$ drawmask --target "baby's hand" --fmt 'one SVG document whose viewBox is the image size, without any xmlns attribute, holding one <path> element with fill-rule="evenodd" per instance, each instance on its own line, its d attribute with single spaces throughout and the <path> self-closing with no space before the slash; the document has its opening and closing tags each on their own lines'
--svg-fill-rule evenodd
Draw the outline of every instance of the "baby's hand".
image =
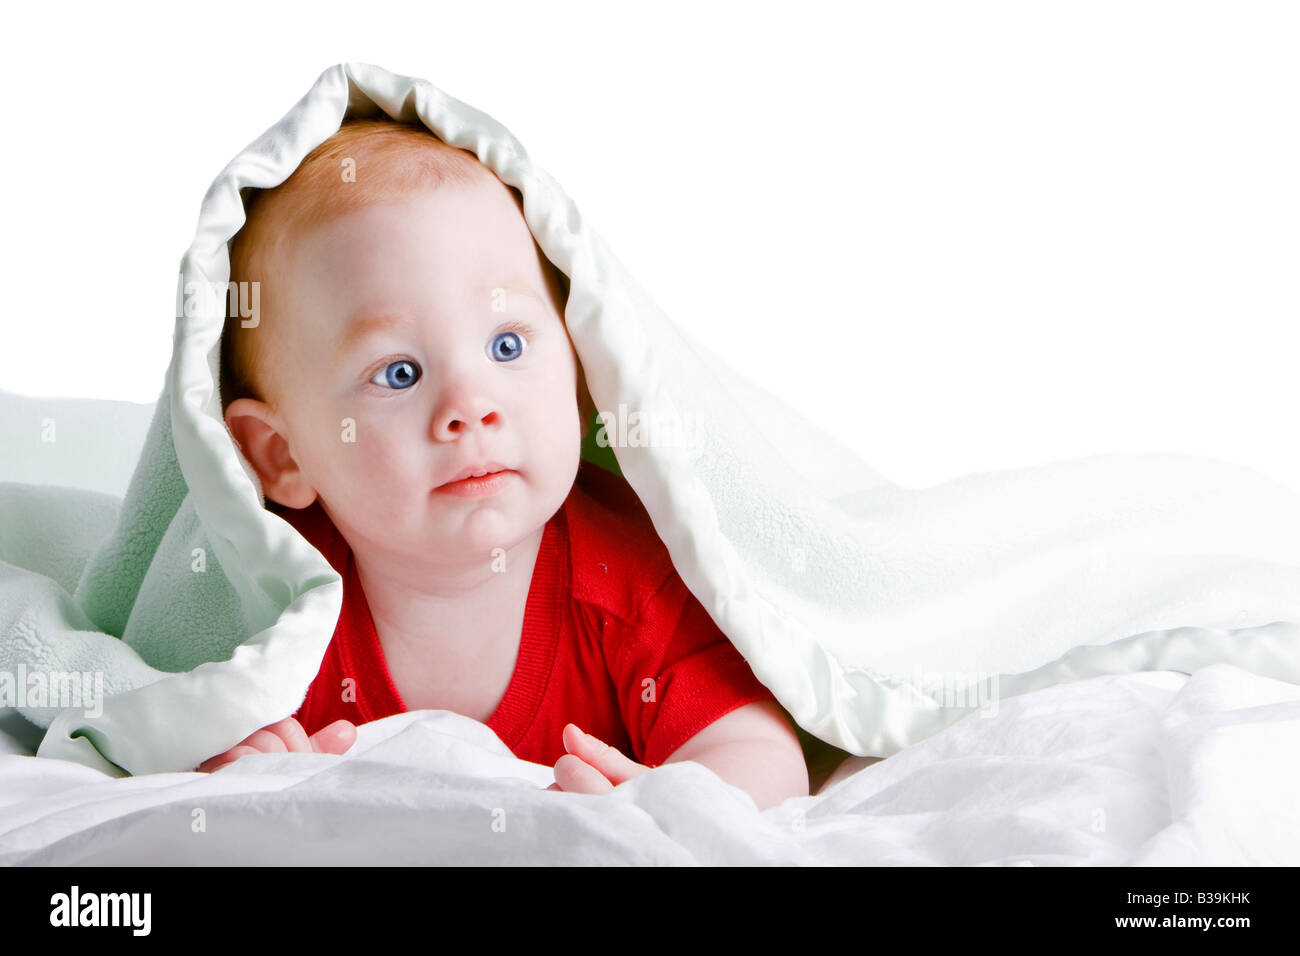
<svg viewBox="0 0 1300 956">
<path fill-rule="evenodd" d="M 563 740 L 567 753 L 559 758 L 554 768 L 556 782 L 546 789 L 598 795 L 612 790 L 614 786 L 647 772 L 651 768 L 635 762 L 617 749 L 582 731 L 570 722 L 563 731 Z"/>
<path fill-rule="evenodd" d="M 309 738 L 300 723 L 292 716 L 255 732 L 229 750 L 206 761 L 197 768 L 197 772 L 211 772 L 250 753 L 296 752 L 341 754 L 347 751 L 356 740 L 356 726 L 342 718 L 323 728 Z"/>
</svg>

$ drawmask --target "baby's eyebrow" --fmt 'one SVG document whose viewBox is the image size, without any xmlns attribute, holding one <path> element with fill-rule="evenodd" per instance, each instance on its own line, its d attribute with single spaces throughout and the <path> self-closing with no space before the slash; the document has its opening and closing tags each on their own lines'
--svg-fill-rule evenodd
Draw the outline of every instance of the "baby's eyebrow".
<svg viewBox="0 0 1300 956">
<path fill-rule="evenodd" d="M 370 313 L 363 310 L 349 317 L 347 329 L 336 351 L 336 357 L 341 359 L 376 334 L 395 329 L 410 329 L 413 323 L 407 313 Z M 533 288 L 531 283 L 516 279 L 503 284 L 480 286 L 479 291 L 495 297 L 497 290 L 504 290 L 508 296 L 518 296 L 529 299 L 545 307 L 547 302 Z"/>
<path fill-rule="evenodd" d="M 379 333 L 397 328 L 410 328 L 411 322 L 404 314 L 377 313 L 368 315 L 349 321 L 348 329 L 339 343 L 336 356 L 340 358 L 346 356 L 366 340 Z"/>
<path fill-rule="evenodd" d="M 492 285 L 485 285 L 480 287 L 480 291 L 495 297 L 499 291 L 503 291 L 509 295 L 517 295 L 532 299 L 543 306 L 547 304 L 546 300 L 535 290 L 533 282 L 518 278 L 513 278 L 503 283 Z"/>
</svg>

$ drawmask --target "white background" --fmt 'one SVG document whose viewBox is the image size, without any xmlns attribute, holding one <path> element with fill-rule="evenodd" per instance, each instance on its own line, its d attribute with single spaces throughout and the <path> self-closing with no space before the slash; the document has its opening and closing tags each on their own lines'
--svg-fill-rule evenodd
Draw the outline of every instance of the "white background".
<svg viewBox="0 0 1300 956">
<path fill-rule="evenodd" d="M 171 353 L 176 273 L 208 184 L 240 149 L 288 111 L 328 65 L 354 59 L 422 78 L 502 121 L 559 183 L 663 308 L 746 374 L 830 428 L 887 477 L 906 485 L 1108 451 L 1196 452 L 1249 464 L 1300 489 L 1297 323 L 1300 314 L 1300 7 L 1281 2 L 644 3 L 262 3 L 50 6 L 10 13 L 0 46 L 5 112 L 0 167 L 6 219 L 0 260 L 7 302 L 0 348 L 0 388 L 31 394 L 156 400 Z"/>
</svg>

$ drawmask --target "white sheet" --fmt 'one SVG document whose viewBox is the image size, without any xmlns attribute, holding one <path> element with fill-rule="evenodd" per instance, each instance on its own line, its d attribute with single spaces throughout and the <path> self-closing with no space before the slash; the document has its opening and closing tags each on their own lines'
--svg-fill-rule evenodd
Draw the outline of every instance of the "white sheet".
<svg viewBox="0 0 1300 956">
<path fill-rule="evenodd" d="M 1000 701 L 995 713 L 974 714 L 878 763 L 851 757 L 818 793 L 759 813 L 749 797 L 696 763 L 668 764 L 599 797 L 544 791 L 553 778 L 550 768 L 514 759 L 487 726 L 444 710 L 406 713 L 365 725 L 348 755 L 251 755 L 210 775 L 177 772 L 116 779 L 73 762 L 35 758 L 22 739 L 0 732 L 0 864 L 72 865 L 373 864 L 525 864 L 1300 865 L 1300 686 L 1261 677 L 1229 665 L 1213 665 L 1190 676 L 1163 671 L 1091 678 Z"/>
</svg>

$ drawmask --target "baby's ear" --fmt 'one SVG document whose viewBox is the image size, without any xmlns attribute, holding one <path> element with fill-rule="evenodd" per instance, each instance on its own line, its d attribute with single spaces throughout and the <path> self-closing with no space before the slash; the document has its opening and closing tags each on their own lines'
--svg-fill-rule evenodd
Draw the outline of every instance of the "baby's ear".
<svg viewBox="0 0 1300 956">
<path fill-rule="evenodd" d="M 250 398 L 240 398 L 231 402 L 225 413 L 227 427 L 238 448 L 257 474 L 266 497 L 288 508 L 300 509 L 310 506 L 318 496 L 290 454 L 289 445 L 282 431 L 284 427 L 279 417 L 266 403 Z"/>
</svg>

